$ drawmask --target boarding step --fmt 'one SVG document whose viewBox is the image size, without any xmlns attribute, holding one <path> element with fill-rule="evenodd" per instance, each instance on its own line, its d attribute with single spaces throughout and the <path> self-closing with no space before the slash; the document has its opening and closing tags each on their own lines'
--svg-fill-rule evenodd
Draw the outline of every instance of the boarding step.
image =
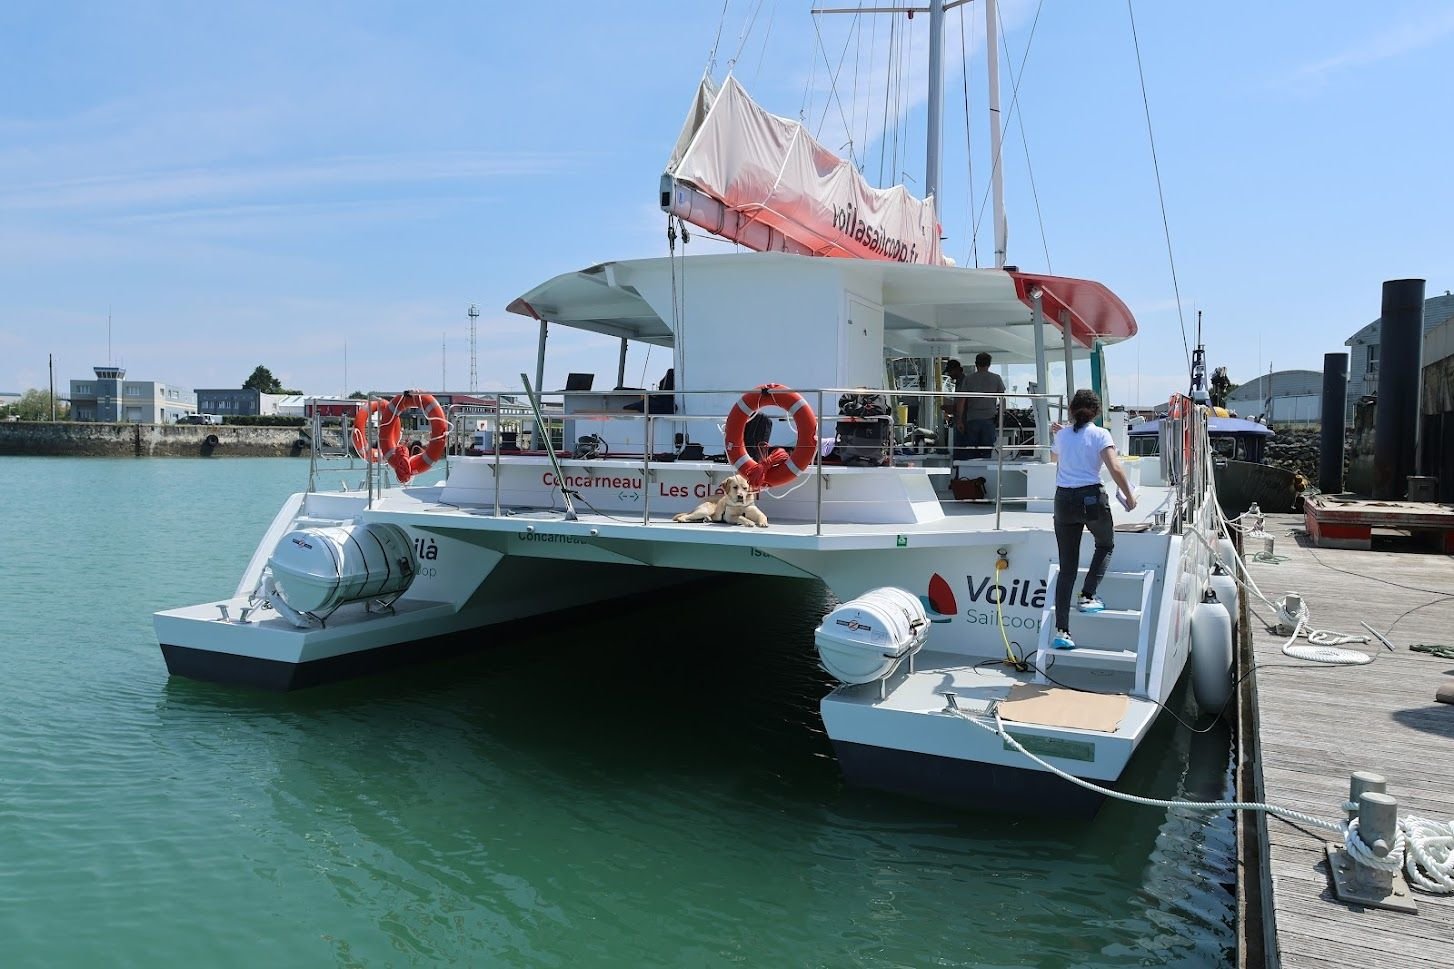
<svg viewBox="0 0 1454 969">
<path fill-rule="evenodd" d="M 1041 662 L 1036 665 L 1048 673 L 1056 667 L 1074 666 L 1101 669 L 1134 670 L 1137 662 L 1137 652 L 1132 649 L 1108 649 L 1078 646 L 1074 649 L 1064 650 L 1050 648 L 1041 652 Z"/>
<path fill-rule="evenodd" d="M 1036 655 L 1036 682 L 1047 682 L 1047 672 L 1056 667 L 1096 670 L 1129 674 L 1133 691 L 1143 691 L 1147 669 L 1143 658 L 1147 650 L 1152 590 L 1156 574 L 1150 570 L 1106 572 L 1096 592 L 1108 608 L 1096 613 L 1081 613 L 1074 607 L 1087 570 L 1079 569 L 1070 618 L 1070 633 L 1077 647 L 1067 650 L 1055 650 L 1050 643 L 1055 633 L 1054 592 L 1059 576 L 1059 565 L 1051 563 L 1047 577 L 1048 595 L 1042 619 Z"/>
<path fill-rule="evenodd" d="M 1144 571 L 1107 571 L 1097 589 L 1097 593 L 1109 611 L 1115 610 L 1135 612 L 1141 608 L 1143 586 L 1148 573 Z M 1052 604 L 1059 572 L 1058 566 L 1052 564 L 1047 581 L 1047 606 Z M 1076 598 L 1082 588 L 1088 569 L 1080 568 L 1074 583 Z M 1072 610 L 1076 599 L 1072 598 Z"/>
</svg>

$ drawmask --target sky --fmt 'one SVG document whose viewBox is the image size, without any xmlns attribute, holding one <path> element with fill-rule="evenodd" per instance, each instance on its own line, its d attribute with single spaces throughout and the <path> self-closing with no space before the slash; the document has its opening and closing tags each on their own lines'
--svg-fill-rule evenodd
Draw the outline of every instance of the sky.
<svg viewBox="0 0 1454 969">
<path fill-rule="evenodd" d="M 59 390 L 106 362 L 184 388 L 238 386 L 261 364 L 288 386 L 314 395 L 419 386 L 469 389 L 469 305 L 478 305 L 477 388 L 519 390 L 519 372 L 535 370 L 536 323 L 504 312 L 507 302 L 551 276 L 606 260 L 666 255 L 665 217 L 655 205 L 659 177 L 703 71 L 734 74 L 768 111 L 806 119 L 823 144 L 855 159 L 870 182 L 923 188 L 928 17 L 811 15 L 813 3 L 787 0 L 633 0 L 629 3 L 335 2 L 214 4 L 6 0 L 0 21 L 0 393 L 46 386 L 49 354 Z M 1109 351 L 1112 402 L 1146 403 L 1183 389 L 1199 310 L 1209 362 L 1241 382 L 1269 369 L 1321 369 L 1323 356 L 1377 316 L 1384 279 L 1425 277 L 1430 297 L 1454 287 L 1454 71 L 1454 6 L 1442 0 L 1178 3 L 1108 0 L 1001 0 L 1004 155 L 1010 262 L 1025 269 L 1100 280 L 1136 314 L 1141 335 Z M 947 252 L 961 265 L 991 265 L 983 3 L 974 1 L 947 14 L 943 183 L 939 202 Z M 615 372 L 615 340 L 554 329 L 544 386 L 562 386 L 566 371 Z M 633 349 L 626 382 L 653 382 L 667 364 Z M 905 39 L 897 92 L 889 88 L 889 36 Z M 692 252 L 727 250 L 699 232 Z"/>
</svg>

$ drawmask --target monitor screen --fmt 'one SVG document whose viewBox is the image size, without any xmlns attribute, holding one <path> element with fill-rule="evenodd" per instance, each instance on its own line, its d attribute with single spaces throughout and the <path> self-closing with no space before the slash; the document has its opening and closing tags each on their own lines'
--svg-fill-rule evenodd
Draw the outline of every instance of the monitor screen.
<svg viewBox="0 0 1454 969">
<path fill-rule="evenodd" d="M 587 391 L 592 388 L 594 377 L 594 373 L 569 373 L 567 377 L 565 388 L 566 391 Z"/>
</svg>

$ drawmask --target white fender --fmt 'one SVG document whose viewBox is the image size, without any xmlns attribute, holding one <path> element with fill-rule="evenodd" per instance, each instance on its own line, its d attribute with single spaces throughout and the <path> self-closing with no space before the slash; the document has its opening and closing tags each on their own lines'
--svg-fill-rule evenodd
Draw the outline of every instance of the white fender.
<svg viewBox="0 0 1454 969">
<path fill-rule="evenodd" d="M 1233 645 L 1231 620 L 1226 608 L 1214 599 L 1197 604 L 1193 611 L 1191 621 L 1191 650 L 1193 694 L 1202 712 L 1215 714 L 1224 710 L 1231 694 Z"/>
</svg>

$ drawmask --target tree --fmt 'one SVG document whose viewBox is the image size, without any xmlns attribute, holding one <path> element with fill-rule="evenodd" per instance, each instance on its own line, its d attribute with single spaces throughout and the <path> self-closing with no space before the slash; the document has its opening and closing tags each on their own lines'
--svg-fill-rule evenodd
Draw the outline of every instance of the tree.
<svg viewBox="0 0 1454 969">
<path fill-rule="evenodd" d="M 368 399 L 368 395 L 364 392 L 360 391 L 355 391 L 349 394 L 349 399 L 364 400 Z"/>
<path fill-rule="evenodd" d="M 287 395 L 299 395 L 303 392 L 298 390 L 285 388 L 266 366 L 258 365 L 248 379 L 243 383 L 242 388 L 255 390 L 261 393 Z"/>
<path fill-rule="evenodd" d="M 48 391 L 33 388 L 25 391 L 17 402 L 3 408 L 3 416 L 8 417 L 13 416 L 26 421 L 50 421 L 52 413 L 52 397 Z M 69 420 L 69 406 L 56 399 L 55 414 L 58 420 Z"/>
<path fill-rule="evenodd" d="M 248 379 L 243 383 L 242 388 L 255 390 L 262 393 L 277 394 L 285 392 L 281 384 L 268 368 L 259 364 Z"/>
</svg>

